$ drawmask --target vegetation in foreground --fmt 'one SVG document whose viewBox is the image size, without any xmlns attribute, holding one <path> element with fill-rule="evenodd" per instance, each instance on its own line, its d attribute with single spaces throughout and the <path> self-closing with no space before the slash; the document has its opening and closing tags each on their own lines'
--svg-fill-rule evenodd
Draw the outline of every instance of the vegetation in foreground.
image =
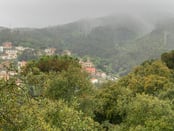
<svg viewBox="0 0 174 131">
<path fill-rule="evenodd" d="M 120 131 L 173 131 L 174 129 L 174 69 L 174 51 L 162 54 L 161 60 L 154 60 L 146 61 L 139 66 L 134 68 L 132 72 L 115 82 L 108 82 L 97 88 L 92 85 L 89 81 L 86 73 L 82 71 L 77 59 L 65 56 L 44 57 L 38 60 L 29 62 L 25 68 L 22 71 L 20 75 L 14 77 L 7 81 L 1 80 L 0 85 L 0 129 L 6 131 L 30 130 L 56 131 L 60 130 L 81 131 L 95 131 L 99 130 Z"/>
</svg>

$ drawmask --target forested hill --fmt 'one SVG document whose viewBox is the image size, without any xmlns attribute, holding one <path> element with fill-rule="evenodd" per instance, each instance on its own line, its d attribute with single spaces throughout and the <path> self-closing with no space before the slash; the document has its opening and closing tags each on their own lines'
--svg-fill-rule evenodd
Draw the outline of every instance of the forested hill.
<svg viewBox="0 0 174 131">
<path fill-rule="evenodd" d="M 14 43 L 14 45 L 19 45 L 31 47 L 36 49 L 43 48 L 52 47 L 56 47 L 58 52 L 67 49 L 78 55 L 83 56 L 87 55 L 92 57 L 96 59 L 96 63 L 101 69 L 105 70 L 105 68 L 112 67 L 114 73 L 122 75 L 126 74 L 130 68 L 140 63 L 145 60 L 159 57 L 161 53 L 167 50 L 174 48 L 174 29 L 173 27 L 174 19 L 170 19 L 168 18 L 164 20 L 160 19 L 159 21 L 151 21 L 145 17 L 143 18 L 138 16 L 126 15 L 114 15 L 105 17 L 93 19 L 86 19 L 71 23 L 63 25 L 44 28 L 40 29 L 20 28 L 11 29 L 0 27 L 0 44 L 6 41 L 10 41 Z"/>
</svg>

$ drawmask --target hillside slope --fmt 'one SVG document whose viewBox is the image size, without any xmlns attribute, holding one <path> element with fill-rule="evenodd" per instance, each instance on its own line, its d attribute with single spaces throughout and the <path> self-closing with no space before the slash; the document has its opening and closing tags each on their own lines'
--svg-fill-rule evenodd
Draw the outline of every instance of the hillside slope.
<svg viewBox="0 0 174 131">
<path fill-rule="evenodd" d="M 80 56 L 84 56 L 87 55 L 99 60 L 98 65 L 102 70 L 110 66 L 112 67 L 114 73 L 118 73 L 119 75 L 123 75 L 127 73 L 130 68 L 138 64 L 147 59 L 151 59 L 159 57 L 160 54 L 165 51 L 174 48 L 173 41 L 174 43 L 174 27 L 173 29 L 174 19 L 167 19 L 164 21 L 159 21 L 155 23 L 144 18 L 144 19 L 136 16 L 126 15 L 120 16 L 109 16 L 101 18 L 81 20 L 76 22 L 64 25 L 50 27 L 39 29 L 19 28 L 15 29 L 1 28 L 0 31 L 0 44 L 6 41 L 10 41 L 14 43 L 14 45 L 20 45 L 32 47 L 36 49 L 39 48 L 56 47 L 58 52 L 58 53 L 65 49 L 69 49 L 74 53 Z"/>
</svg>

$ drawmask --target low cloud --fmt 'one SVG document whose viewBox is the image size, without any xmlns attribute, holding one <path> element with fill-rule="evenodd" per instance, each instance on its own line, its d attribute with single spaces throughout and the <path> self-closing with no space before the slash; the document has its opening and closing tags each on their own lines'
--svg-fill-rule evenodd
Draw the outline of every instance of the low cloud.
<svg viewBox="0 0 174 131">
<path fill-rule="evenodd" d="M 70 0 L 17 0 L 4 0 L 0 1 L 0 13 L 1 19 L 0 24 L 1 26 L 22 27 L 41 27 L 53 25 L 62 24 L 74 21 L 83 18 L 96 17 L 105 16 L 113 13 L 124 12 L 131 12 L 137 14 L 135 13 L 142 12 L 159 12 L 159 16 L 162 12 L 167 12 L 174 13 L 174 1 L 168 0 L 113 0 Z"/>
</svg>

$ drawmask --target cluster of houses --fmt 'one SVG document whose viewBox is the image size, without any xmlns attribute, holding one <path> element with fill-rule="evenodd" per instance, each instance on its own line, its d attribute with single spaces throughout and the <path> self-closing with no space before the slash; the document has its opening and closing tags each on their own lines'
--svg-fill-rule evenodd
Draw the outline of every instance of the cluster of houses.
<svg viewBox="0 0 174 131">
<path fill-rule="evenodd" d="M 25 61 L 17 61 L 17 57 L 23 52 L 28 49 L 34 50 L 34 49 L 27 47 L 17 46 L 13 46 L 12 42 L 4 42 L 0 47 L 0 79 L 4 79 L 7 80 L 12 76 L 16 75 L 17 73 L 14 71 L 10 71 L 6 69 L 9 67 L 12 60 L 16 60 L 17 62 L 17 68 L 20 73 L 21 68 L 25 66 L 28 63 Z M 95 84 L 97 83 L 101 83 L 105 80 L 109 78 L 104 72 L 100 71 L 99 70 L 95 68 L 94 64 L 91 62 L 89 58 L 85 61 L 81 59 L 80 59 L 79 63 L 81 64 L 82 68 L 83 69 L 88 73 L 89 73 L 91 77 L 91 83 Z M 47 56 L 55 55 L 56 53 L 56 48 L 48 48 L 39 52 L 38 54 L 43 55 L 49 55 Z M 62 53 L 62 55 L 66 55 L 71 56 L 71 52 L 68 50 L 64 50 Z"/>
<path fill-rule="evenodd" d="M 35 50 L 33 49 L 28 47 L 18 46 L 14 46 L 12 42 L 5 42 L 1 44 L 0 49 L 0 79 L 4 79 L 7 80 L 12 76 L 16 75 L 18 73 L 14 71 L 9 71 L 8 68 L 10 67 L 10 63 L 14 60 L 16 61 L 16 63 L 18 71 L 20 71 L 23 66 L 25 66 L 27 62 L 25 61 L 18 61 L 17 59 L 18 55 L 19 55 L 23 52 L 28 49 Z M 54 55 L 56 50 L 56 48 L 48 48 L 44 50 L 43 50 L 41 54 L 42 55 Z"/>
<path fill-rule="evenodd" d="M 45 54 L 49 56 L 54 55 L 56 51 L 56 48 L 48 48 L 44 50 Z"/>
<path fill-rule="evenodd" d="M 0 59 L 5 60 L 12 60 L 17 59 L 18 55 L 19 55 L 24 51 L 28 49 L 33 50 L 35 49 L 33 49 L 28 47 L 18 46 L 13 46 L 12 42 L 4 42 L 0 47 Z M 43 55 L 47 55 L 51 56 L 49 55 L 54 55 L 56 51 L 56 48 L 46 48 L 46 49 L 39 53 L 39 54 Z"/>
<path fill-rule="evenodd" d="M 117 79 L 117 78 L 109 76 L 104 72 L 95 68 L 95 65 L 91 62 L 89 58 L 85 61 L 84 62 L 81 58 L 80 61 L 81 62 L 79 62 L 84 70 L 88 73 L 89 73 L 91 77 L 90 81 L 92 82 L 90 83 L 97 84 L 102 83 L 106 81 L 107 80 L 113 80 Z"/>
<path fill-rule="evenodd" d="M 10 42 L 5 42 L 1 45 L 3 46 L 0 46 L 0 58 L 3 60 L 8 60 L 17 59 L 17 55 L 21 52 L 25 50 L 25 48 L 23 47 L 18 46 L 20 47 L 13 47 L 12 43 Z"/>
<path fill-rule="evenodd" d="M 11 70 L 10 71 L 11 66 L 11 62 L 9 61 L 3 61 L 5 62 L 1 62 L 0 65 L 0 79 L 8 80 L 10 77 L 17 75 L 17 73 L 19 70 L 20 73 L 21 68 L 25 66 L 27 63 L 28 62 L 22 61 L 17 62 L 17 68 L 18 70 L 17 72 L 15 69 Z"/>
</svg>

